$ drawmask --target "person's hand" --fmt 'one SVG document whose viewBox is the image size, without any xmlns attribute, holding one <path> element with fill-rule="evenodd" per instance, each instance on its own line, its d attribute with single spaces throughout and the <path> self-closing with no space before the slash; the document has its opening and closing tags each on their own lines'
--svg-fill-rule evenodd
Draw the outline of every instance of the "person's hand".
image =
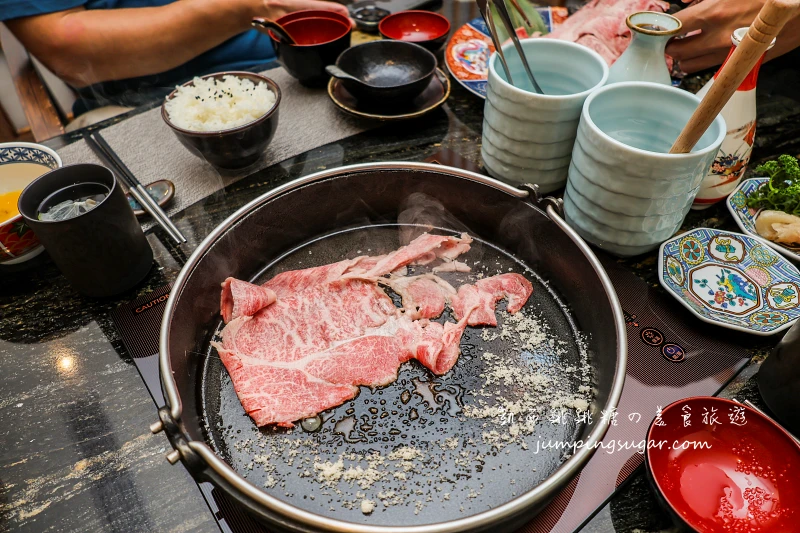
<svg viewBox="0 0 800 533">
<path fill-rule="evenodd" d="M 679 62 L 680 71 L 691 73 L 719 65 L 724 61 L 731 47 L 731 35 L 737 28 L 749 26 L 758 14 L 766 0 L 704 0 L 676 13 L 675 16 L 681 20 L 683 25 L 682 33 L 691 35 L 681 39 L 673 39 L 666 48 L 666 53 Z M 775 46 L 766 57 L 770 58 L 783 54 L 800 45 L 800 20 L 796 16 L 784 29 L 778 38 Z"/>
<path fill-rule="evenodd" d="M 310 10 L 312 9 L 333 11 L 349 18 L 349 13 L 347 7 L 335 1 L 317 0 L 261 0 L 264 9 L 256 16 L 263 16 L 273 20 L 277 19 L 289 13 L 302 10 Z"/>
</svg>

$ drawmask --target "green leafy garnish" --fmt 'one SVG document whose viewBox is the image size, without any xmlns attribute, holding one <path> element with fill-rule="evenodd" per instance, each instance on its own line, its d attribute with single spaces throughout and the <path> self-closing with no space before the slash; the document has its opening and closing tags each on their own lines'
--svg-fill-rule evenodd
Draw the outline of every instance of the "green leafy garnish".
<svg viewBox="0 0 800 533">
<path fill-rule="evenodd" d="M 548 29 L 539 13 L 529 0 L 518 0 L 518 4 L 525 13 L 532 25 L 527 24 L 510 0 L 505 2 L 508 11 L 513 25 L 515 29 L 522 28 L 526 32 L 527 37 L 538 31 L 543 35 L 548 33 Z M 492 11 L 493 18 L 497 29 L 499 42 L 504 44 L 510 37 L 497 11 L 492 2 L 489 2 L 489 7 Z"/>
<path fill-rule="evenodd" d="M 776 210 L 800 216 L 800 165 L 795 157 L 783 154 L 776 160 L 769 161 L 757 167 L 754 171 L 756 175 L 769 176 L 769 181 L 749 196 L 746 202 L 748 207 Z"/>
</svg>

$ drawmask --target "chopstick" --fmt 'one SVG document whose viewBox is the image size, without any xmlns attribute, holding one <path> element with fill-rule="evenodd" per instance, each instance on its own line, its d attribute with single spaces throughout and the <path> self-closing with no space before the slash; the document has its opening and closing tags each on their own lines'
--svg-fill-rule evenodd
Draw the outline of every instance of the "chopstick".
<svg viewBox="0 0 800 533">
<path fill-rule="evenodd" d="M 497 30 L 494 21 L 491 9 L 488 5 L 488 0 L 478 0 L 476 2 L 489 30 L 490 36 L 505 72 L 509 84 L 514 85 L 510 70 L 506 61 L 499 39 Z"/>
<path fill-rule="evenodd" d="M 187 239 L 172 222 L 161 208 L 152 198 L 138 180 L 103 138 L 99 132 L 93 132 L 84 138 L 88 145 L 101 160 L 112 169 L 129 190 L 134 199 L 141 205 L 177 244 L 187 243 Z"/>
<path fill-rule="evenodd" d="M 512 22 L 504 0 L 490 0 L 495 6 L 502 22 L 510 36 L 519 56 L 525 71 L 535 91 L 540 94 L 545 94 L 537 82 L 531 70 L 525 53 L 522 47 Z"/>
</svg>

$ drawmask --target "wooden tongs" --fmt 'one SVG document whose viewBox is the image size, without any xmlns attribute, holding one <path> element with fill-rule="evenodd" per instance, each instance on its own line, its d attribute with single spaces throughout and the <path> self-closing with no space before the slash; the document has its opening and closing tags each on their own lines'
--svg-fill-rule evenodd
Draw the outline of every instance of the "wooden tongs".
<svg viewBox="0 0 800 533">
<path fill-rule="evenodd" d="M 545 94 L 537 82 L 530 68 L 525 54 L 515 30 L 504 0 L 476 0 L 479 9 L 489 29 L 492 41 L 499 56 L 507 77 L 509 84 L 514 85 L 511 74 L 502 49 L 495 24 L 492 10 L 487 2 L 492 2 L 497 11 L 506 30 L 509 34 L 518 53 L 524 68 L 530 81 L 536 92 Z M 514 7 L 529 25 L 530 21 L 516 0 L 510 0 Z"/>
<path fill-rule="evenodd" d="M 721 70 L 711 88 L 706 94 L 671 148 L 670 154 L 689 153 L 717 116 L 750 71 L 767 50 L 773 40 L 780 33 L 787 21 L 796 15 L 800 6 L 800 0 L 767 0 L 746 34 Z"/>
</svg>

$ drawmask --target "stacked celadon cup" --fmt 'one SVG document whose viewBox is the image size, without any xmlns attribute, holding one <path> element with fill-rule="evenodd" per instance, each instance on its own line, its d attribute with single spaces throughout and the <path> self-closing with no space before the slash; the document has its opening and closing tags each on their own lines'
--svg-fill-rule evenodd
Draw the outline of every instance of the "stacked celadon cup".
<svg viewBox="0 0 800 533">
<path fill-rule="evenodd" d="M 572 156 L 564 199 L 566 221 L 586 240 L 616 255 L 633 256 L 652 250 L 678 230 L 726 133 L 725 121 L 719 115 L 689 154 L 668 154 L 669 150 L 701 100 L 686 91 L 659 84 L 644 82 L 626 82 L 608 85 L 592 93 L 584 103 Z"/>
<path fill-rule="evenodd" d="M 603 86 L 608 76 L 608 67 L 599 54 L 583 46 L 564 41 L 547 39 L 528 39 L 521 42 L 537 82 L 546 94 L 537 94 L 528 79 L 521 60 L 512 43 L 505 45 L 503 49 L 514 85 L 509 83 L 498 54 L 493 54 L 490 60 L 482 139 L 482 158 L 489 175 L 512 184 L 535 183 L 541 192 L 546 193 L 564 186 L 583 104 L 592 92 Z"/>
</svg>

